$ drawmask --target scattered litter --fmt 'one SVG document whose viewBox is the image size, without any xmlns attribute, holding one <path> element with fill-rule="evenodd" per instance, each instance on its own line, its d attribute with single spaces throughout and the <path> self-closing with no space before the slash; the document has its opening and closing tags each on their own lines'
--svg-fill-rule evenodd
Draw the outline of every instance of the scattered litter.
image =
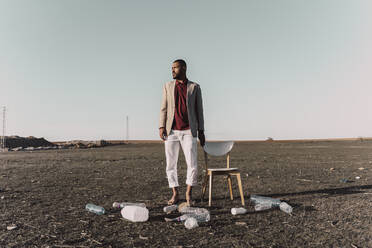
<svg viewBox="0 0 372 248">
<path fill-rule="evenodd" d="M 9 226 L 7 226 L 7 230 L 10 230 L 8 231 L 13 230 L 17 228 L 17 225 L 13 224 Z"/>
<path fill-rule="evenodd" d="M 279 207 L 281 211 L 286 212 L 284 213 L 291 214 L 293 210 L 293 209 L 290 205 L 285 202 L 281 202 L 283 203 L 280 203 Z"/>
<path fill-rule="evenodd" d="M 244 226 L 248 224 L 245 222 L 235 222 L 236 225 L 239 225 Z"/>
<path fill-rule="evenodd" d="M 125 207 L 126 206 L 133 206 L 144 207 L 144 208 L 146 207 L 145 203 L 139 203 L 123 202 L 114 202 L 112 206 L 114 207 L 112 208 L 119 208 L 121 209 Z"/>
<path fill-rule="evenodd" d="M 231 214 L 234 215 L 238 215 L 247 213 L 247 209 L 246 209 L 242 207 L 238 208 L 232 208 L 231 210 Z"/>
<path fill-rule="evenodd" d="M 148 240 L 148 237 L 143 236 L 139 235 L 139 238 L 143 240 Z"/>
<path fill-rule="evenodd" d="M 296 180 L 308 182 L 312 182 L 312 180 L 306 179 L 296 179 Z"/>
<path fill-rule="evenodd" d="M 331 169 L 330 167 L 330 171 L 333 171 L 334 170 L 333 166 Z"/>
<path fill-rule="evenodd" d="M 96 240 L 92 239 L 89 239 L 92 241 L 100 245 L 102 245 L 102 243 Z"/>
<path fill-rule="evenodd" d="M 87 210 L 90 212 L 100 215 L 106 214 L 105 213 L 105 209 L 103 207 L 99 206 L 89 203 L 88 203 L 85 208 Z"/>
<path fill-rule="evenodd" d="M 271 203 L 267 202 L 268 203 L 260 203 L 255 205 L 255 211 L 262 211 L 270 209 L 273 207 Z"/>
<path fill-rule="evenodd" d="M 146 207 L 132 206 L 126 206 L 121 210 L 121 214 L 123 218 L 133 222 L 145 222 L 148 220 L 149 216 L 149 212 L 147 208 Z"/>
<path fill-rule="evenodd" d="M 273 199 L 275 198 L 261 196 L 255 195 L 251 195 L 250 199 L 255 205 L 255 209 L 256 211 L 260 211 L 272 208 L 273 207 L 278 207 L 284 212 L 291 214 L 293 209 L 290 205 L 285 202 L 283 202 L 278 199 Z"/>
<path fill-rule="evenodd" d="M 183 213 L 189 214 L 193 213 L 198 214 L 204 214 L 208 213 L 209 215 L 209 211 L 208 210 L 204 208 L 192 207 L 186 207 L 182 208 L 180 212 Z"/>
<path fill-rule="evenodd" d="M 347 183 L 351 182 L 351 181 L 345 178 L 340 179 L 340 182 L 343 183 Z"/>
<path fill-rule="evenodd" d="M 181 213 L 183 213 L 187 218 L 192 217 L 194 217 L 199 222 L 208 222 L 210 219 L 210 213 L 207 209 L 203 208 L 191 207 L 185 207 L 181 209 Z"/>
<path fill-rule="evenodd" d="M 359 170 L 364 170 L 366 168 L 361 167 L 359 168 L 357 169 Z M 370 160 L 370 162 L 371 162 L 371 161 Z"/>
<path fill-rule="evenodd" d="M 164 218 L 165 222 L 178 222 L 182 220 L 178 219 L 181 217 L 179 217 L 175 218 Z"/>
<path fill-rule="evenodd" d="M 5 197 L 6 196 L 1 196 L 1 199 L 4 199 Z"/>
<path fill-rule="evenodd" d="M 195 228 L 199 226 L 197 220 L 193 217 L 189 217 L 191 218 L 187 218 L 184 224 L 187 229 L 191 229 Z"/>
<path fill-rule="evenodd" d="M 192 217 L 196 219 L 199 222 L 209 222 L 210 220 L 210 214 L 208 210 L 203 208 L 189 207 L 185 207 L 181 209 L 183 215 L 180 216 L 172 219 L 170 218 L 165 218 L 165 221 L 168 222 L 183 222 Z"/>
<path fill-rule="evenodd" d="M 164 212 L 168 214 L 172 212 L 177 210 L 178 206 L 176 205 L 171 205 L 169 206 L 165 206 L 163 209 Z"/>
<path fill-rule="evenodd" d="M 360 176 L 356 176 L 355 179 L 359 180 L 361 177 Z"/>
</svg>

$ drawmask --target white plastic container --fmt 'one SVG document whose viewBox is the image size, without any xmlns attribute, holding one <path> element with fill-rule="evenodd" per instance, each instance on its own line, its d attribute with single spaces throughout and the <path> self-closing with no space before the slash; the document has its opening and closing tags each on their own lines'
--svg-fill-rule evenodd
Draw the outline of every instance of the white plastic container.
<svg viewBox="0 0 372 248">
<path fill-rule="evenodd" d="M 195 228 L 199 226 L 197 220 L 193 217 L 189 217 L 191 218 L 187 218 L 184 224 L 187 229 L 191 229 Z"/>
<path fill-rule="evenodd" d="M 282 202 L 279 206 L 280 210 L 288 214 L 291 214 L 293 210 L 293 208 L 288 204 L 286 202 Z"/>
<path fill-rule="evenodd" d="M 148 220 L 149 216 L 149 212 L 147 208 L 136 206 L 126 206 L 121 210 L 121 214 L 123 218 L 133 222 L 144 222 Z"/>
<path fill-rule="evenodd" d="M 247 213 L 247 209 L 246 209 L 242 207 L 238 208 L 232 208 L 231 210 L 231 214 L 234 215 L 238 215 Z"/>
</svg>

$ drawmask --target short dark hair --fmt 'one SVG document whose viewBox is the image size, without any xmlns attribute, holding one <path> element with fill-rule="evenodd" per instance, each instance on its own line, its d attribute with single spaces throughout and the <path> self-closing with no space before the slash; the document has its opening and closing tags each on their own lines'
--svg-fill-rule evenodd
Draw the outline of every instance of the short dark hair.
<svg viewBox="0 0 372 248">
<path fill-rule="evenodd" d="M 187 67 L 186 62 L 182 59 L 178 59 L 176 60 L 172 63 L 176 63 L 176 62 L 180 64 L 182 66 L 183 66 Z"/>
</svg>

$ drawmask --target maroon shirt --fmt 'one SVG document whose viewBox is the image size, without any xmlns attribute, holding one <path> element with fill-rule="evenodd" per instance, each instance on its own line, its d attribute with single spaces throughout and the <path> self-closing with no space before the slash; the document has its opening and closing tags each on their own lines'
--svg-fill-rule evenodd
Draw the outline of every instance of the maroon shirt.
<svg viewBox="0 0 372 248">
<path fill-rule="evenodd" d="M 187 81 L 183 83 L 176 81 L 175 90 L 175 107 L 174 120 L 172 125 L 172 129 L 177 130 L 185 130 L 190 129 L 188 117 L 187 106 L 186 102 L 187 94 L 187 86 L 188 80 L 185 80 Z"/>
</svg>

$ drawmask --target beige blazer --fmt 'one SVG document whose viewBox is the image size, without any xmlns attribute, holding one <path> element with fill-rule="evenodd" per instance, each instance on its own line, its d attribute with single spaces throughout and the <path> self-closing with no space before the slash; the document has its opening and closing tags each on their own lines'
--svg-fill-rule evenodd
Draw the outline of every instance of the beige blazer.
<svg viewBox="0 0 372 248">
<path fill-rule="evenodd" d="M 203 111 L 202 96 L 200 86 L 196 83 L 189 81 L 187 85 L 187 96 L 186 100 L 188 116 L 190 128 L 192 133 L 193 137 L 197 137 L 197 130 L 204 130 L 204 122 Z M 161 105 L 160 112 L 160 117 L 159 128 L 164 127 L 166 128 L 167 135 L 169 135 L 171 130 L 174 118 L 175 108 L 175 101 L 174 97 L 175 93 L 175 87 L 176 81 L 174 80 L 164 84 L 163 89 Z"/>
</svg>

